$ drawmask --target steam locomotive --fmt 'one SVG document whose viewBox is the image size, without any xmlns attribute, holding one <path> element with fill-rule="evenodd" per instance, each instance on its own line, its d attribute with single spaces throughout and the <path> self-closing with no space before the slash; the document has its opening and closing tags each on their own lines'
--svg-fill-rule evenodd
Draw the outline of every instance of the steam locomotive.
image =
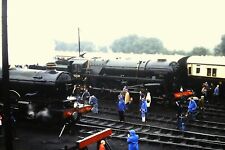
<svg viewBox="0 0 225 150">
<path fill-rule="evenodd" d="M 106 93 L 119 93 L 125 85 L 131 94 L 139 96 L 139 91 L 150 91 L 153 98 L 154 99 L 165 101 L 169 101 L 174 98 L 175 93 L 179 96 L 180 87 L 189 91 L 190 90 L 194 89 L 196 95 L 200 97 L 202 83 L 207 81 L 213 85 L 220 84 L 221 92 L 224 88 L 224 83 L 225 79 L 222 74 L 225 72 L 225 68 L 223 64 L 223 57 L 203 56 L 205 57 L 189 56 L 178 56 L 156 55 L 146 55 L 146 57 L 142 57 L 136 56 L 135 58 L 129 57 L 117 57 L 113 58 L 99 57 L 76 57 L 66 58 L 62 57 L 57 59 L 55 69 L 68 72 L 72 75 L 69 79 L 68 74 L 62 73 L 68 77 L 54 78 L 59 80 L 64 79 L 68 83 L 67 78 L 70 82 L 72 84 L 61 84 L 57 81 L 55 85 L 61 85 L 57 87 L 52 88 L 57 90 L 60 95 L 55 94 L 48 89 L 48 94 L 53 95 L 56 97 L 67 95 L 68 91 L 71 92 L 71 91 L 68 85 L 72 85 L 77 84 L 91 87 L 92 93 L 97 95 L 102 93 L 105 95 L 110 95 Z M 46 83 L 38 75 L 32 79 L 40 79 L 40 86 Z M 37 69 L 45 69 L 47 66 L 30 66 L 30 68 Z M 187 96 L 193 95 L 193 92 L 186 92 Z M 60 75 L 60 71 L 56 71 L 58 72 Z M 54 77 L 57 77 L 56 73 Z"/>
<path fill-rule="evenodd" d="M 174 93 L 179 92 L 181 86 L 183 89 L 190 90 L 194 89 L 195 93 L 197 96 L 201 95 L 201 87 L 203 82 L 209 82 L 213 85 L 220 84 L 221 92 L 224 88 L 223 84 L 225 80 L 224 76 L 222 75 L 225 71 L 224 62 L 224 57 L 204 56 L 199 57 L 197 56 L 177 56 L 155 55 L 148 55 L 148 57 L 139 57 L 138 54 L 135 58 L 129 57 L 117 57 L 113 58 L 99 57 L 88 58 L 78 57 L 73 57 L 66 59 L 62 58 L 58 58 L 56 62 L 57 66 L 57 69 L 66 70 L 72 74 L 74 79 L 78 82 L 81 81 L 85 84 L 90 85 L 94 89 L 100 91 L 117 92 L 122 90 L 123 86 L 127 86 L 131 93 L 138 93 L 142 90 L 151 91 L 151 95 L 156 99 L 161 99 L 166 100 L 174 98 Z M 193 92 L 187 92 L 192 96 Z"/>
<path fill-rule="evenodd" d="M 177 61 L 179 58 L 174 59 L 158 58 L 153 57 L 150 59 L 138 59 L 117 57 L 108 59 L 100 57 L 86 58 L 76 57 L 68 59 L 59 59 L 56 61 L 57 69 L 66 70 L 72 74 L 75 81 L 80 82 L 82 81 L 85 84 L 90 86 L 94 90 L 100 92 L 119 92 L 125 86 L 127 86 L 130 92 L 137 96 L 140 91 L 151 91 L 152 95 L 157 99 L 161 99 L 171 97 L 171 93 L 178 87 L 177 72 L 179 68 L 179 65 Z"/>
<path fill-rule="evenodd" d="M 54 63 L 48 63 L 45 70 L 30 69 L 17 67 L 11 68 L 9 70 L 9 80 L 10 94 L 9 99 L 11 102 L 11 106 L 14 111 L 20 112 L 15 114 L 17 114 L 28 119 L 34 119 L 38 118 L 42 120 L 49 120 L 58 122 L 63 121 L 67 118 L 74 117 L 75 120 L 79 118 L 80 113 L 88 112 L 91 108 L 89 106 L 81 107 L 80 108 L 78 104 L 76 108 L 74 106 L 74 102 L 76 102 L 75 98 L 71 99 L 67 99 L 67 97 L 71 92 L 73 87 L 72 84 L 72 78 L 70 73 L 63 71 L 56 71 Z M 1 105 L 3 106 L 2 98 L 4 93 L 1 93 L 0 98 Z M 2 78 L 0 78 L 0 85 L 1 89 L 4 88 L 2 84 Z M 2 69 L 0 69 L 0 74 L 2 74 Z"/>
</svg>

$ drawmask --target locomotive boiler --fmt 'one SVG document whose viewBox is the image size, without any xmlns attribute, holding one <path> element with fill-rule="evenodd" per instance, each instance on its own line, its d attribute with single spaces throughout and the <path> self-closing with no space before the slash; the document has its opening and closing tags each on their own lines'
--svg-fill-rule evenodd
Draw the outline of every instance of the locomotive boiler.
<svg viewBox="0 0 225 150">
<path fill-rule="evenodd" d="M 20 68 L 15 68 L 10 68 L 9 71 L 9 76 L 10 90 L 11 90 L 17 91 L 18 94 L 22 96 L 26 94 L 27 93 L 36 93 L 46 97 L 65 98 L 68 93 L 67 93 L 70 88 L 72 79 L 70 74 L 67 72 L 61 71 L 57 71 L 53 69 L 48 68 L 47 70 L 39 70 Z"/>
</svg>

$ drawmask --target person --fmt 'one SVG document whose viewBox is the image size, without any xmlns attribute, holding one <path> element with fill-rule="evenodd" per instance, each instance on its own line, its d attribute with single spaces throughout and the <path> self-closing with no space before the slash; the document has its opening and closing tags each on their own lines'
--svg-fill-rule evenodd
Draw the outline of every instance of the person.
<svg viewBox="0 0 225 150">
<path fill-rule="evenodd" d="M 219 99 L 219 85 L 217 85 L 214 89 L 213 95 L 214 97 L 214 103 L 217 104 Z"/>
<path fill-rule="evenodd" d="M 147 108 L 147 103 L 145 98 L 143 94 L 141 97 L 141 105 L 140 110 L 141 114 L 142 122 L 146 122 L 146 118 Z"/>
<path fill-rule="evenodd" d="M 139 148 L 138 141 L 139 137 L 135 132 L 135 130 L 129 130 L 129 132 L 127 140 L 128 146 L 128 150 L 139 150 Z"/>
<path fill-rule="evenodd" d="M 142 91 L 139 91 L 139 99 L 141 100 L 143 96 L 144 95 Z"/>
<path fill-rule="evenodd" d="M 176 104 L 177 111 L 176 116 L 178 117 L 182 115 L 183 109 L 182 105 L 180 101 L 177 101 L 175 102 Z"/>
<path fill-rule="evenodd" d="M 208 103 L 208 83 L 206 82 L 204 83 L 203 83 L 202 87 L 201 92 L 204 97 L 206 102 Z"/>
<path fill-rule="evenodd" d="M 197 105 L 194 99 L 193 98 L 192 96 L 191 98 L 187 99 L 189 100 L 188 109 L 188 117 L 192 120 L 196 119 L 195 118 L 195 116 L 197 109 Z"/>
<path fill-rule="evenodd" d="M 72 93 L 72 96 L 76 96 L 74 97 L 78 100 L 76 101 L 80 101 L 81 97 L 81 92 L 80 85 L 76 85 L 75 83 Z"/>
<path fill-rule="evenodd" d="M 72 95 L 73 96 L 77 96 L 77 85 L 75 84 L 73 88 L 71 96 Z"/>
<path fill-rule="evenodd" d="M 105 140 L 101 140 L 99 147 L 99 150 L 105 150 L 105 144 L 106 144 Z"/>
<path fill-rule="evenodd" d="M 181 127 L 183 120 L 182 111 L 183 113 L 183 108 L 180 101 L 177 101 L 175 102 L 177 111 L 176 115 L 177 121 L 177 129 L 181 129 Z"/>
<path fill-rule="evenodd" d="M 128 106 L 130 103 L 131 99 L 128 89 L 125 89 L 125 104 Z"/>
<path fill-rule="evenodd" d="M 126 86 L 124 86 L 122 90 L 123 91 L 129 90 L 128 89 L 128 87 Z"/>
<path fill-rule="evenodd" d="M 177 126 L 177 130 L 178 129 L 182 131 L 185 131 L 185 121 L 184 120 L 185 118 L 183 114 L 181 114 L 178 118 L 177 124 L 178 122 Z"/>
<path fill-rule="evenodd" d="M 82 99 L 84 104 L 87 104 L 90 96 L 90 94 L 87 88 L 86 87 L 81 97 L 81 99 Z"/>
<path fill-rule="evenodd" d="M 199 107 L 199 117 L 202 118 L 203 118 L 203 113 L 205 109 L 204 106 L 204 96 L 201 96 L 198 103 Z"/>
<path fill-rule="evenodd" d="M 151 96 L 150 92 L 147 92 L 146 99 L 147 103 L 147 107 L 148 111 L 147 109 L 148 113 L 150 112 L 151 100 Z"/>
<path fill-rule="evenodd" d="M 124 86 L 120 94 L 124 97 L 125 100 L 125 95 L 128 90 L 127 86 Z"/>
<path fill-rule="evenodd" d="M 90 96 L 89 100 L 89 104 L 93 106 L 92 111 L 92 112 L 97 114 L 98 112 L 98 99 L 93 95 L 91 96 Z"/>
<path fill-rule="evenodd" d="M 139 107 L 141 107 L 142 101 L 141 102 L 142 98 L 143 96 L 144 98 L 144 94 L 141 90 L 139 93 Z"/>
<path fill-rule="evenodd" d="M 125 121 L 124 113 L 126 109 L 125 101 L 124 100 L 122 95 L 120 95 L 122 94 L 118 95 L 118 107 L 119 119 L 121 122 Z"/>
</svg>

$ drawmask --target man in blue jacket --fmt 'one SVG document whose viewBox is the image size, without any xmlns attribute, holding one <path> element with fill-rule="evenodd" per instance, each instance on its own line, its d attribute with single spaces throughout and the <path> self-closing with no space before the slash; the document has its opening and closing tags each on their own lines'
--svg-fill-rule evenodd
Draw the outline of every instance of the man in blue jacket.
<svg viewBox="0 0 225 150">
<path fill-rule="evenodd" d="M 189 98 L 188 112 L 188 115 L 190 115 L 190 119 L 194 120 L 192 119 L 194 119 L 194 115 L 196 114 L 197 109 L 197 105 L 194 99 L 193 98 L 192 96 L 191 98 Z"/>
<path fill-rule="evenodd" d="M 98 99 L 93 95 L 89 97 L 89 104 L 93 106 L 92 111 L 92 112 L 97 114 L 98 112 Z"/>
<path fill-rule="evenodd" d="M 126 107 L 124 99 L 122 95 L 118 95 L 118 105 L 119 119 L 121 122 L 124 121 L 125 121 L 124 113 L 126 109 Z"/>
<path fill-rule="evenodd" d="M 214 90 L 213 94 L 214 98 L 214 104 L 217 104 L 219 99 L 219 85 L 217 85 Z"/>
<path fill-rule="evenodd" d="M 127 140 L 128 146 L 128 150 L 139 150 L 139 148 L 138 141 L 139 137 L 135 132 L 134 130 L 130 130 L 128 136 Z"/>
</svg>

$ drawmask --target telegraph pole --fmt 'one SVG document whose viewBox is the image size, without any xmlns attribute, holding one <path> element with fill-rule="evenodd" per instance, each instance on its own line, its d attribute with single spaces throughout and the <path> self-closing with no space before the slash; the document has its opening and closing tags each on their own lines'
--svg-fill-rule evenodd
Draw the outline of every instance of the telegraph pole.
<svg viewBox="0 0 225 150">
<path fill-rule="evenodd" d="M 8 51 L 8 41 L 7 22 L 7 0 L 2 0 L 2 84 L 3 100 L 4 104 L 3 108 L 4 116 L 4 127 L 5 131 L 4 134 L 5 140 L 5 144 L 6 150 L 13 150 L 12 137 L 11 125 L 10 116 L 10 110 L 9 91 L 9 74 Z"/>
<path fill-rule="evenodd" d="M 79 58 L 81 56 L 80 53 L 80 31 L 78 27 L 78 46 L 79 50 L 78 48 L 79 52 Z"/>
</svg>

